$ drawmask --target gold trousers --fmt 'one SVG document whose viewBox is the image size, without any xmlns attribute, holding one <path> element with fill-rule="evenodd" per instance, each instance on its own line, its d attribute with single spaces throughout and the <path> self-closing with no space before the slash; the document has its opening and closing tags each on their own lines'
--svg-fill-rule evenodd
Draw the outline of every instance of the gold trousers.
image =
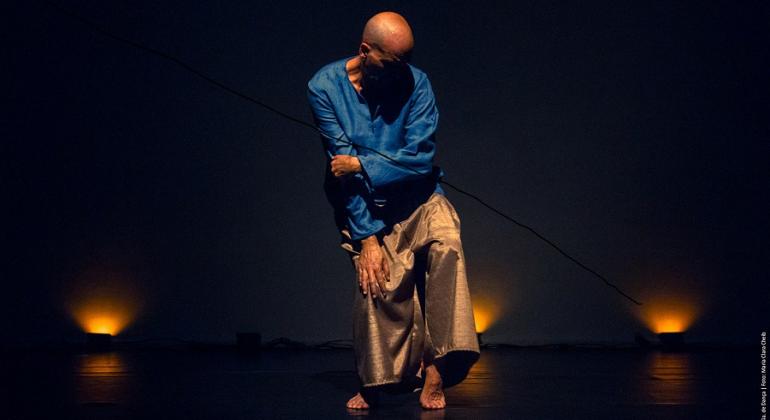
<svg viewBox="0 0 770 420">
<path fill-rule="evenodd" d="M 352 306 L 353 342 L 357 372 L 362 386 L 367 387 L 389 384 L 397 392 L 409 392 L 423 377 L 420 367 L 421 358 L 433 363 L 441 375 L 444 388 L 450 387 L 464 380 L 471 367 L 480 357 L 470 293 L 466 276 L 464 257 L 460 237 L 460 220 L 453 206 L 443 194 L 433 193 L 427 202 L 421 205 L 406 219 L 393 225 L 392 230 L 383 236 L 381 248 L 390 268 L 390 282 L 386 282 L 385 299 L 371 299 L 371 292 L 365 296 L 361 293 L 357 277 L 359 253 L 347 230 L 343 230 L 342 248 L 349 252 L 355 271 L 355 298 Z"/>
</svg>

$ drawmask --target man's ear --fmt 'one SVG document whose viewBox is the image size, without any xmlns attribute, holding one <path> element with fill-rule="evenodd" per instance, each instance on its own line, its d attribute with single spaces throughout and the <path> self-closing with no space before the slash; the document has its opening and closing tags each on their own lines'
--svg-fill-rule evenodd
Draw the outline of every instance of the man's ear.
<svg viewBox="0 0 770 420">
<path fill-rule="evenodd" d="M 363 58 L 371 51 L 371 47 L 365 42 L 362 42 L 359 47 L 359 55 Z"/>
</svg>

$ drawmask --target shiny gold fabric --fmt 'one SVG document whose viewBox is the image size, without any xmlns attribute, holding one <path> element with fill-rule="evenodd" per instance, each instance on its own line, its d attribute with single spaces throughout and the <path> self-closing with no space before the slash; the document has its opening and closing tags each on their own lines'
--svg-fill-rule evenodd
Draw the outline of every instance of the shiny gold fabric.
<svg viewBox="0 0 770 420">
<path fill-rule="evenodd" d="M 393 225 L 392 230 L 383 237 L 382 249 L 390 267 L 391 279 L 386 285 L 385 300 L 361 294 L 356 273 L 354 277 L 355 297 L 352 308 L 354 349 L 358 374 L 362 385 L 366 387 L 389 384 L 400 384 L 408 388 L 417 383 L 422 376 L 420 362 L 422 357 L 433 361 L 441 375 L 444 387 L 450 387 L 462 381 L 480 355 L 460 236 L 460 220 L 453 206 L 443 194 L 433 193 L 427 201 L 416 209 L 407 219 Z M 350 240 L 349 232 L 343 230 L 343 241 L 341 245 L 350 255 L 354 268 L 357 268 L 360 248 L 356 248 L 359 243 Z"/>
</svg>

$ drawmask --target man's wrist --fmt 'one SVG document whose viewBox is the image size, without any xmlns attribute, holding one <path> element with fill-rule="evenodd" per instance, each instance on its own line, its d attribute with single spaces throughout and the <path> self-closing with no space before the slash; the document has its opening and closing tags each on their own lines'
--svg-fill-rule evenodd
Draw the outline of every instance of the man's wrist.
<svg viewBox="0 0 770 420">
<path fill-rule="evenodd" d="M 376 235 L 371 235 L 371 236 L 361 239 L 362 246 L 365 247 L 371 246 L 375 246 L 379 247 L 379 243 L 378 239 Z"/>
</svg>

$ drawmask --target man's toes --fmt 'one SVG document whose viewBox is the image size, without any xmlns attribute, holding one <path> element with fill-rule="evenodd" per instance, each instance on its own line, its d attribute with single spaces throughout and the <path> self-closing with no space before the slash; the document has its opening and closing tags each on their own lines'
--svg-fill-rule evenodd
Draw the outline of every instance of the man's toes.
<svg viewBox="0 0 770 420">
<path fill-rule="evenodd" d="M 346 405 L 347 408 L 356 409 L 365 409 L 370 407 L 368 405 L 360 394 L 357 394 L 357 395 L 350 399 Z"/>
<path fill-rule="evenodd" d="M 444 399 L 440 396 L 428 394 L 428 395 L 420 399 L 421 406 L 426 409 L 438 409 L 446 407 L 446 403 Z"/>
<path fill-rule="evenodd" d="M 356 401 L 348 405 L 348 408 L 357 409 L 364 409 L 368 408 L 368 405 L 364 402 L 358 401 Z"/>
</svg>

